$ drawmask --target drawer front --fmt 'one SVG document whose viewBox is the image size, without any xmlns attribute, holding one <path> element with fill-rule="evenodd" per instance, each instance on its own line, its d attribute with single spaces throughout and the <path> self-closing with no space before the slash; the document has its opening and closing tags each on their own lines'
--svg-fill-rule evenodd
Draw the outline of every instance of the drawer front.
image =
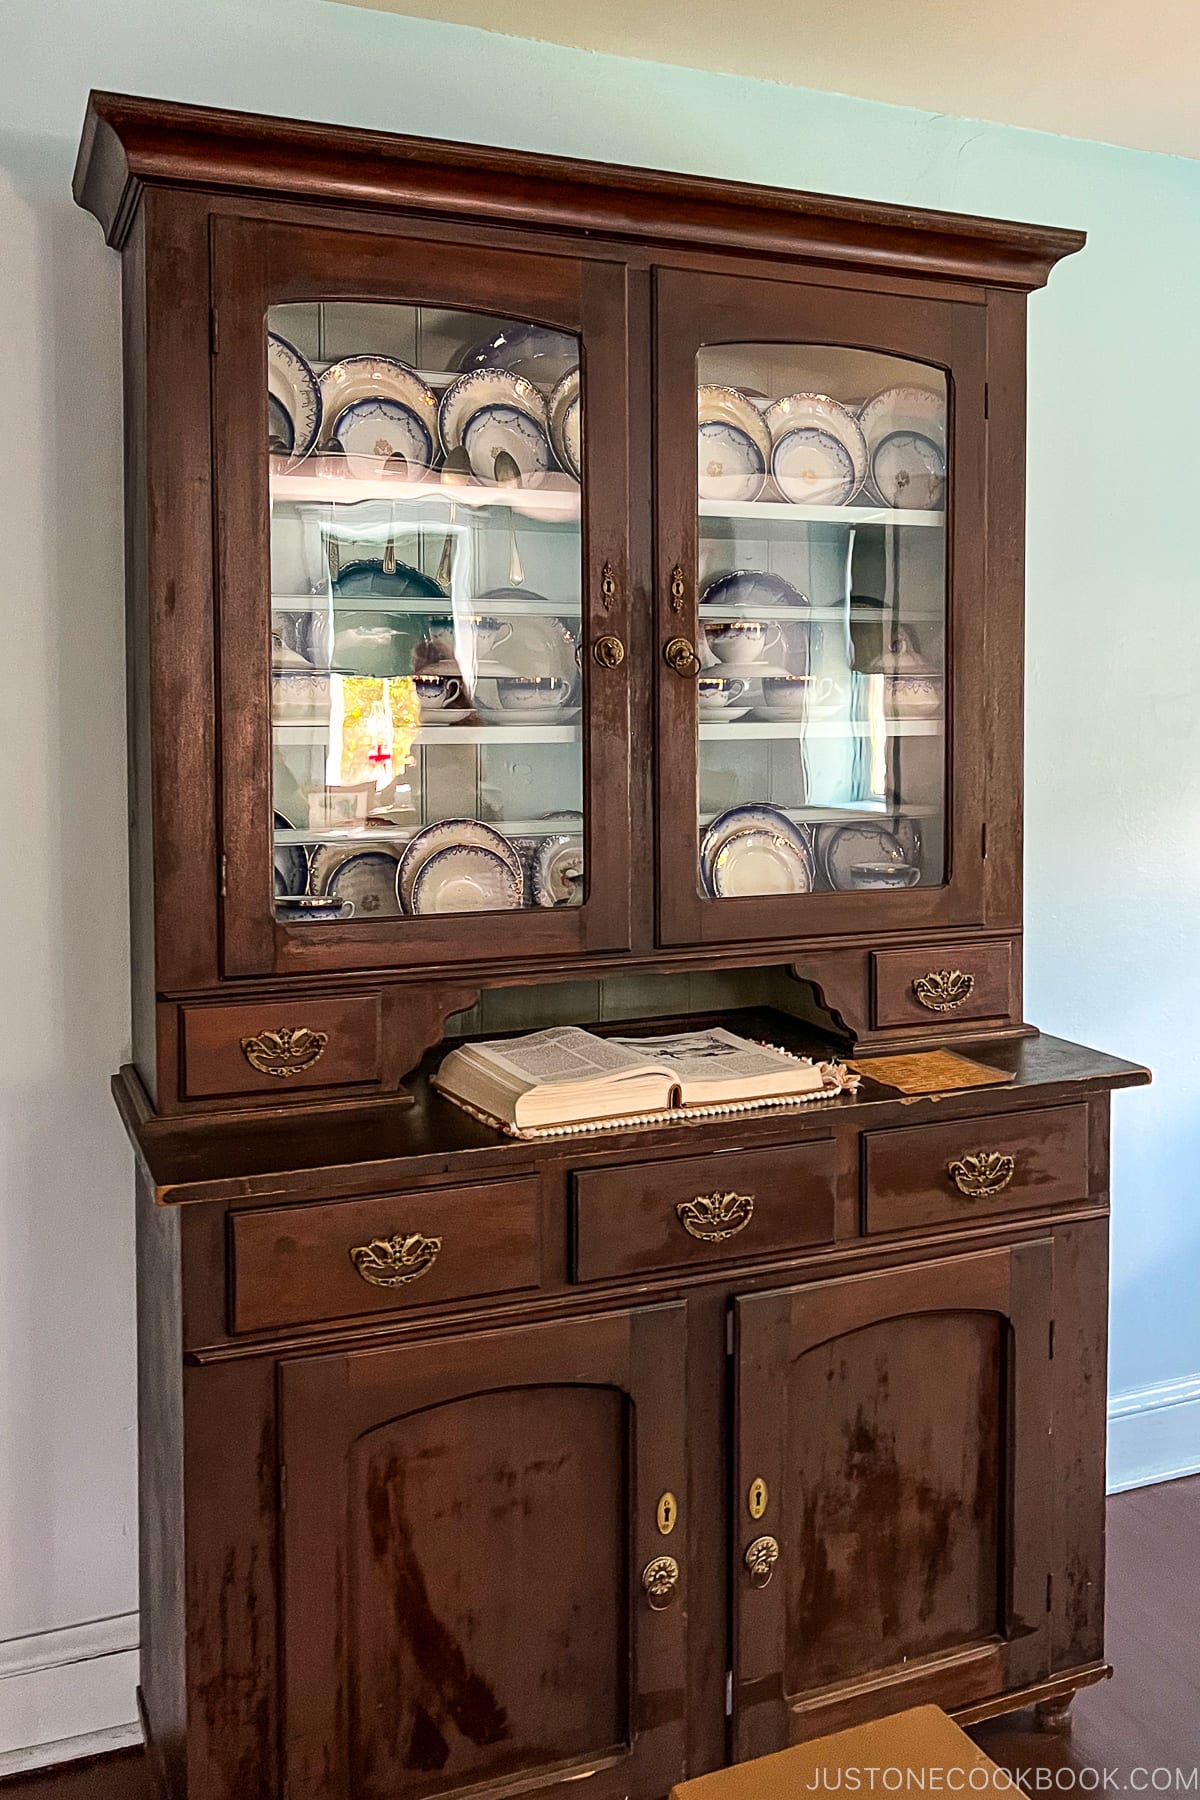
<svg viewBox="0 0 1200 1800">
<path fill-rule="evenodd" d="M 941 1125 L 868 1133 L 865 1138 L 867 1232 L 895 1231 L 947 1222 L 959 1222 L 1031 1208 L 1077 1203 L 1086 1199 L 1089 1191 L 1088 1114 L 1086 1105 L 1067 1106 L 988 1116 Z"/>
<path fill-rule="evenodd" d="M 744 1260 L 833 1239 L 836 1145 L 829 1139 L 796 1146 L 577 1171 L 573 1177 L 573 1279 L 587 1281 L 662 1269 L 717 1266 L 722 1260 Z"/>
<path fill-rule="evenodd" d="M 282 1207 L 234 1213 L 230 1219 L 231 1329 L 235 1332 L 257 1331 L 427 1306 L 441 1302 L 536 1288 L 541 1278 L 538 1178 L 530 1176 L 501 1182 L 299 1207 Z"/>
<path fill-rule="evenodd" d="M 343 998 L 296 1002 L 283 998 L 263 1002 L 181 1008 L 182 1093 L 188 1099 L 258 1094 L 281 1100 L 297 1090 L 378 1084 L 381 1070 L 380 996 L 362 995 Z"/>
<path fill-rule="evenodd" d="M 1013 944 L 1007 941 L 978 944 L 954 944 L 914 950 L 873 952 L 873 1022 L 876 1029 L 989 1018 L 1009 1018 L 1013 1009 Z"/>
</svg>

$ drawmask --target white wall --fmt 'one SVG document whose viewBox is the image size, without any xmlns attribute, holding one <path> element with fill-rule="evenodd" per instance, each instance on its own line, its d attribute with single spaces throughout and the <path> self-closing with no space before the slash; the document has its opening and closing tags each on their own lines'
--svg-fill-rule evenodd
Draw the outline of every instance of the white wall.
<svg viewBox="0 0 1200 1800">
<path fill-rule="evenodd" d="M 607 58 L 308 0 L 127 0 L 107 9 L 76 0 L 9 0 L 0 16 L 0 357 L 4 644 L 0 665 L 7 829 L 0 901 L 3 1013 L 0 1059 L 0 1753 L 130 1719 L 129 1615 L 136 1603 L 131 1169 L 106 1084 L 126 1052 L 117 261 L 69 198 L 69 175 L 89 85 L 1088 227 L 1092 242 L 1032 301 L 1029 548 L 1028 1011 L 1042 1026 L 1156 1064 L 1158 1086 L 1116 1101 L 1113 1339 L 1115 1485 L 1200 1463 L 1200 1312 L 1194 1301 L 1200 1214 L 1189 1204 L 1200 1131 L 1195 1114 L 1200 967 L 1192 954 L 1200 864 L 1200 614 L 1191 495 L 1200 394 L 1193 295 L 1200 258 L 1200 166 L 765 84 Z"/>
</svg>

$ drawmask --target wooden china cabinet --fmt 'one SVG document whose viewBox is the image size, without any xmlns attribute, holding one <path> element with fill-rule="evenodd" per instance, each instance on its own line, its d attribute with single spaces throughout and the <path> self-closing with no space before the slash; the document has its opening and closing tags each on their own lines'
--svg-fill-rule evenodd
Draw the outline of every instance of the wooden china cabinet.
<svg viewBox="0 0 1200 1800">
<path fill-rule="evenodd" d="M 1084 241 L 1077 233 L 95 94 L 75 186 L 124 263 L 134 1059 L 113 1084 L 138 1159 L 143 1719 L 161 1792 L 175 1800 L 416 1800 L 576 1792 L 657 1800 L 680 1778 L 922 1700 L 968 1721 L 1034 1701 L 1055 1722 L 1076 1688 L 1101 1677 L 1109 1094 L 1145 1071 L 1032 1030 L 1020 993 L 1025 296 Z M 915 1099 L 882 1082 L 797 1110 L 533 1141 L 505 1136 L 440 1098 L 429 1082 L 448 1039 L 562 1021 L 637 1029 L 700 1015 L 823 1057 L 964 1047 L 1004 1081 Z"/>
</svg>

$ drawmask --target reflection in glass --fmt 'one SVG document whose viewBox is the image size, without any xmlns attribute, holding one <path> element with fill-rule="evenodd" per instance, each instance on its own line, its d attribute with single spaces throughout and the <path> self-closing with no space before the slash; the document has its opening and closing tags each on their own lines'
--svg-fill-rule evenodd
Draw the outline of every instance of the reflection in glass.
<svg viewBox="0 0 1200 1800">
<path fill-rule="evenodd" d="M 835 347 L 735 344 L 703 347 L 697 363 L 697 479 L 699 514 L 698 746 L 701 891 L 711 898 L 941 885 L 945 878 L 946 733 L 945 729 L 947 385 L 942 371 L 881 354 Z"/>
<path fill-rule="evenodd" d="M 267 428 L 271 505 L 271 656 L 275 911 L 288 923 L 578 905 L 584 897 L 583 850 L 580 487 L 584 451 L 578 339 L 561 331 L 475 314 L 393 305 L 328 302 L 273 307 L 267 319 Z"/>
</svg>

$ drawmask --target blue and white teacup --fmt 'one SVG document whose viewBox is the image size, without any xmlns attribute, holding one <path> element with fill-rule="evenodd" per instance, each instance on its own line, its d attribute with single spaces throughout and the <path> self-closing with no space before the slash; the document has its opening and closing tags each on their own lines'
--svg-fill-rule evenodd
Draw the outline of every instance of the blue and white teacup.
<svg viewBox="0 0 1200 1800">
<path fill-rule="evenodd" d="M 701 675 L 697 681 L 697 689 L 700 706 L 706 710 L 719 710 L 736 704 L 748 692 L 749 682 L 741 678 L 713 675 Z"/>
<path fill-rule="evenodd" d="M 414 685 L 422 713 L 429 713 L 455 706 L 462 694 L 462 683 L 457 677 L 427 674 L 414 676 Z"/>
<path fill-rule="evenodd" d="M 704 631 L 707 645 L 719 662 L 735 666 L 743 666 L 762 660 L 768 650 L 783 641 L 778 625 L 762 621 L 737 619 L 704 623 Z"/>
<path fill-rule="evenodd" d="M 571 697 L 573 684 L 560 678 L 551 676 L 512 676 L 496 678 L 497 692 L 501 707 L 508 710 L 530 713 L 552 713 L 566 706 Z"/>
</svg>

